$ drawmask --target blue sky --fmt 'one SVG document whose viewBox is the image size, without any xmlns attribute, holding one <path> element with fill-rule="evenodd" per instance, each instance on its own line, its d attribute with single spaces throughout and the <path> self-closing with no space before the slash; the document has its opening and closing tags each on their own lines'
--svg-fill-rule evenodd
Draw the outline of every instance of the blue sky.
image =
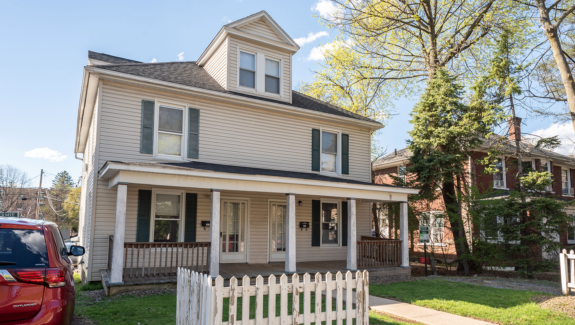
<svg viewBox="0 0 575 325">
<path fill-rule="evenodd" d="M 56 173 L 66 169 L 76 180 L 81 174 L 81 162 L 75 159 L 73 151 L 82 74 L 82 67 L 87 63 L 87 51 L 91 50 L 145 62 L 155 59 L 159 62 L 180 60 L 179 54 L 186 60 L 195 61 L 223 25 L 265 9 L 293 39 L 308 37 L 307 42 L 294 57 L 293 75 L 294 89 L 300 80 L 310 81 L 321 57 L 318 50 L 320 45 L 329 43 L 336 36 L 336 32 L 323 27 L 314 15 L 330 13 L 330 6 L 326 0 L 297 1 L 218 0 L 208 1 L 138 1 L 1 1 L 0 42 L 0 165 L 9 164 L 26 171 L 30 178 L 37 176 L 43 168 L 48 174 L 46 182 L 50 183 Z M 378 136 L 381 145 L 386 146 L 389 152 L 404 147 L 410 126 L 408 122 L 413 103 L 407 100 L 398 100 L 395 114 Z M 548 120 L 528 120 L 527 132 L 549 128 L 553 122 Z M 37 177 L 30 184 L 37 187 Z M 544 132 L 555 133 L 555 127 Z M 569 127 L 564 132 L 573 132 Z"/>
</svg>

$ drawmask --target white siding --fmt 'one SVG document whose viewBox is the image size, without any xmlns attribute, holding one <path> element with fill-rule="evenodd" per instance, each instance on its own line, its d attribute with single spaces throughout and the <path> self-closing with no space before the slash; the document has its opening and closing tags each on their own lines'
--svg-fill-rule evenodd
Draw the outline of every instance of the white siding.
<svg viewBox="0 0 575 325">
<path fill-rule="evenodd" d="M 264 21 L 263 19 L 259 19 L 254 21 L 236 28 L 240 30 L 252 34 L 270 39 L 280 42 L 284 42 Z"/>
<path fill-rule="evenodd" d="M 227 41 L 224 41 L 210 58 L 208 62 L 204 65 L 204 69 L 223 87 L 227 89 Z"/>
<path fill-rule="evenodd" d="M 248 264 L 268 263 L 268 214 L 269 200 L 279 200 L 285 202 L 285 195 L 279 194 L 227 191 L 222 191 L 221 198 L 249 198 L 248 216 L 249 228 Z M 106 181 L 100 181 L 98 185 L 98 198 L 99 204 L 96 219 L 96 225 L 94 243 L 93 267 L 91 282 L 100 280 L 99 270 L 107 267 L 108 249 L 108 237 L 114 233 L 114 216 L 116 196 L 116 189 L 108 189 Z M 345 260 L 347 255 L 347 247 L 311 247 L 311 229 L 300 231 L 298 227 L 301 221 L 311 222 L 311 210 L 312 200 L 320 200 L 322 197 L 300 196 L 296 195 L 296 201 L 302 201 L 302 206 L 296 206 L 296 236 L 297 262 L 312 261 Z M 136 237 L 138 190 L 143 189 L 152 190 L 151 186 L 131 184 L 128 187 L 128 194 L 126 220 L 126 242 L 136 242 Z M 188 188 L 187 193 L 198 193 L 197 228 L 196 242 L 209 242 L 209 228 L 204 229 L 201 225 L 201 221 L 209 221 L 211 196 L 209 190 Z M 371 236 L 371 222 L 369 202 L 360 200 L 357 205 L 357 236 Z"/>
<path fill-rule="evenodd" d="M 341 177 L 370 182 L 370 133 L 368 129 L 357 128 L 341 123 L 326 122 L 320 119 L 305 118 L 240 106 L 208 102 L 191 97 L 178 96 L 167 93 L 158 93 L 129 88 L 114 84 L 103 84 L 102 115 L 98 169 L 108 160 L 132 161 L 156 161 L 151 154 L 140 154 L 141 99 L 153 100 L 158 97 L 188 103 L 192 107 L 200 109 L 200 138 L 199 161 L 212 163 L 303 172 L 311 172 L 311 133 L 313 128 L 325 128 L 349 134 L 350 144 L 350 174 Z"/>
<path fill-rule="evenodd" d="M 263 45 L 231 37 L 229 38 L 228 61 L 228 89 L 231 91 L 237 91 L 256 96 L 260 96 L 284 101 L 291 102 L 291 87 L 292 83 L 291 72 L 291 66 L 292 62 L 290 52 L 278 50 Z M 244 90 L 238 87 L 239 64 L 238 59 L 240 49 L 246 51 L 263 53 L 267 57 L 278 60 L 281 60 L 282 67 L 281 74 L 281 97 L 276 94 L 262 93 L 258 93 L 251 91 Z"/>
</svg>

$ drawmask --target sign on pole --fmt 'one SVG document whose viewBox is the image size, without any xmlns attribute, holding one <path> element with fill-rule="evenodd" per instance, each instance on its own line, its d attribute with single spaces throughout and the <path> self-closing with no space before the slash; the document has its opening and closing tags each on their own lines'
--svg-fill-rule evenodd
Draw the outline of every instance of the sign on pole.
<svg viewBox="0 0 575 325">
<path fill-rule="evenodd" d="M 0 212 L 0 217 L 12 217 L 19 218 L 20 216 L 19 217 L 19 212 Z"/>
<path fill-rule="evenodd" d="M 419 242 L 422 243 L 429 243 L 429 238 L 430 240 L 429 233 L 429 226 L 419 226 Z"/>
</svg>

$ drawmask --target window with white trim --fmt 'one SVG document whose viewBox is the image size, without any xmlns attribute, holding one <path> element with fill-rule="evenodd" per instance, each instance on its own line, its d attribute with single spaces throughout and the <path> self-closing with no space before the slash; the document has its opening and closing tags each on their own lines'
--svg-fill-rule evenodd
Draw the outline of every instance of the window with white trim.
<svg viewBox="0 0 575 325">
<path fill-rule="evenodd" d="M 265 61 L 265 91 L 270 93 L 279 94 L 280 92 L 280 63 L 279 61 L 266 58 Z"/>
<path fill-rule="evenodd" d="M 340 215 L 340 201 L 322 200 L 321 205 L 321 246 L 339 246 L 341 238 L 340 229 L 341 220 Z"/>
<path fill-rule="evenodd" d="M 540 170 L 542 171 L 546 171 L 550 173 L 552 175 L 551 165 L 550 161 L 545 160 L 541 160 L 541 165 Z M 546 188 L 547 191 L 552 191 L 552 185 L 551 185 Z"/>
<path fill-rule="evenodd" d="M 522 161 L 522 175 L 525 176 L 529 175 L 529 172 L 533 171 L 534 169 L 533 161 L 529 160 L 530 161 Z"/>
<path fill-rule="evenodd" d="M 322 129 L 321 136 L 321 172 L 340 174 L 340 168 L 339 164 L 340 158 L 340 134 L 337 132 L 323 131 Z"/>
<path fill-rule="evenodd" d="M 428 226 L 430 233 L 430 244 L 435 245 L 439 245 L 443 244 L 444 238 L 444 216 L 443 212 L 439 211 L 429 211 L 421 213 L 419 220 L 420 226 Z"/>
<path fill-rule="evenodd" d="M 495 164 L 495 168 L 497 171 L 493 174 L 494 180 L 494 188 L 506 188 L 505 166 L 505 159 L 503 158 L 496 158 Z"/>
<path fill-rule="evenodd" d="M 182 108 L 171 107 L 161 105 L 158 109 L 158 123 L 157 136 L 158 140 L 157 151 L 157 155 L 178 156 L 183 156 L 184 146 L 184 120 L 185 110 Z"/>
<path fill-rule="evenodd" d="M 568 244 L 575 244 L 575 221 L 573 221 L 571 225 L 567 227 L 567 240 Z"/>
<path fill-rule="evenodd" d="M 573 194 L 571 190 L 571 185 L 570 174 L 568 169 L 562 169 L 561 172 L 562 192 L 562 194 L 568 196 L 572 196 Z"/>
<path fill-rule="evenodd" d="M 403 166 L 399 166 L 398 171 L 399 176 L 402 180 L 405 183 L 403 184 L 405 187 L 407 172 L 407 168 L 404 164 Z"/>
<path fill-rule="evenodd" d="M 183 224 L 183 212 L 184 192 L 167 190 L 165 191 L 159 190 L 153 192 L 154 198 L 152 217 L 151 237 L 153 242 L 178 242 L 180 238 L 183 238 L 182 234 Z"/>
<path fill-rule="evenodd" d="M 520 221 L 519 217 L 505 217 L 495 216 L 487 219 L 483 223 L 483 227 L 482 231 L 483 235 L 488 242 L 495 243 L 501 243 L 505 241 L 505 236 L 502 228 L 505 226 L 512 228 L 517 228 L 517 233 L 519 233 L 519 228 L 518 226 Z M 509 243 L 512 244 L 518 244 L 518 241 L 510 240 Z"/>
<path fill-rule="evenodd" d="M 256 56 L 257 55 L 241 51 L 240 52 L 240 62 L 239 81 L 239 85 L 243 87 L 254 88 L 255 90 L 256 80 Z"/>
</svg>

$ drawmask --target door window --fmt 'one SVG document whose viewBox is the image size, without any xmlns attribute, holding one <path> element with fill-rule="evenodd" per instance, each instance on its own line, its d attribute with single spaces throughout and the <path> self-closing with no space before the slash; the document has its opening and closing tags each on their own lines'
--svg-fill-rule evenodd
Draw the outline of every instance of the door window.
<svg viewBox="0 0 575 325">
<path fill-rule="evenodd" d="M 271 252 L 285 252 L 286 248 L 286 204 L 273 203 L 271 204 L 270 221 L 270 228 Z"/>
<path fill-rule="evenodd" d="M 242 253 L 246 250 L 245 243 L 245 232 L 246 204 L 243 202 L 229 202 L 225 201 L 223 204 L 221 225 L 222 229 L 222 253 Z"/>
</svg>

